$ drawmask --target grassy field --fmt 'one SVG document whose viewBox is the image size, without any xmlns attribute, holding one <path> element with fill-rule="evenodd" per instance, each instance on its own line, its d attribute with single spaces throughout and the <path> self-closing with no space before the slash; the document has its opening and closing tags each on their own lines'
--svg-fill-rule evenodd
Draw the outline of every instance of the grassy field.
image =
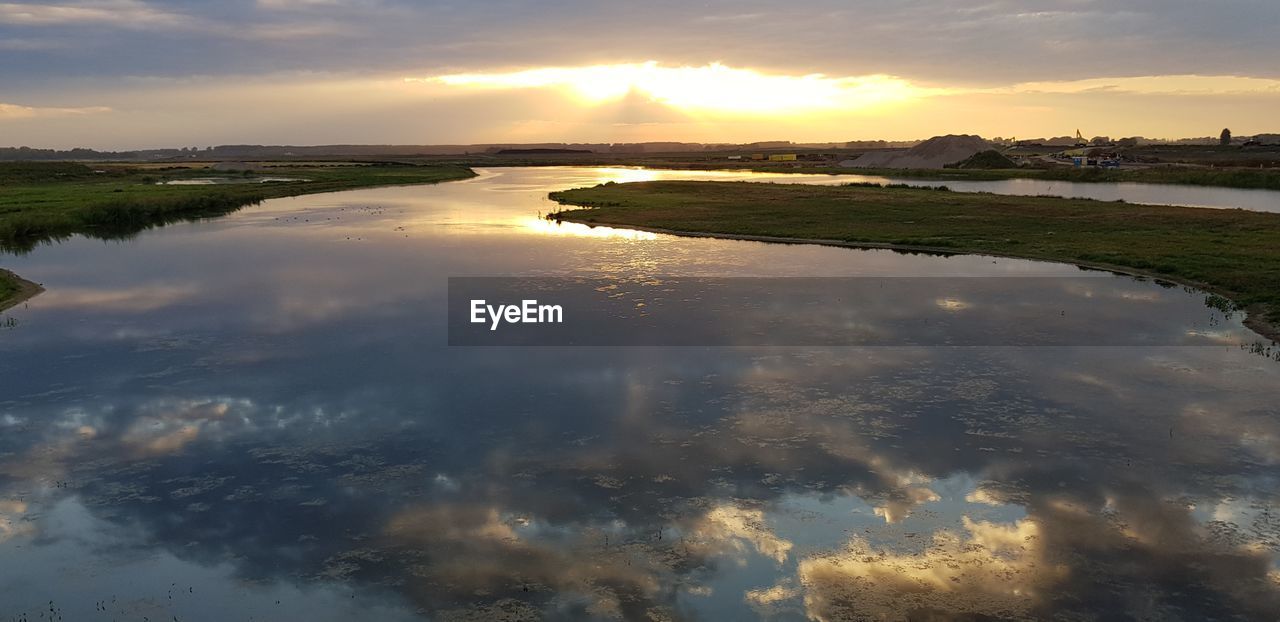
<svg viewBox="0 0 1280 622">
<path fill-rule="evenodd" d="M 0 162 L 0 252 L 25 253 L 42 243 L 78 234 L 105 239 L 127 237 L 160 224 L 222 215 L 265 199 L 365 187 L 433 183 L 475 176 L 469 168 L 452 165 L 423 166 L 369 163 L 358 166 L 278 166 L 250 173 L 217 171 L 185 167 L 146 168 L 118 165 L 87 165 L 59 162 Z M 291 178 L 295 181 L 209 185 L 158 185 L 162 181 L 207 177 L 251 179 L 263 176 Z M 0 308 L 4 308 L 20 288 L 12 275 L 0 271 Z"/>
<path fill-rule="evenodd" d="M 0 272 L 0 303 L 14 295 L 18 292 L 18 284 L 7 272 Z"/>
<path fill-rule="evenodd" d="M 733 182 L 688 182 L 665 181 L 605 185 L 553 193 L 552 200 L 582 207 L 551 214 L 550 218 L 592 224 L 631 226 L 676 232 L 830 241 L 852 245 L 887 246 L 956 253 L 982 253 L 1074 263 L 1166 278 L 1226 296 L 1248 310 L 1250 327 L 1274 339 L 1280 337 L 1280 214 L 1227 210 L 1148 206 L 1074 199 L 1005 196 L 927 189 L 856 186 L 831 187 Z"/>
</svg>

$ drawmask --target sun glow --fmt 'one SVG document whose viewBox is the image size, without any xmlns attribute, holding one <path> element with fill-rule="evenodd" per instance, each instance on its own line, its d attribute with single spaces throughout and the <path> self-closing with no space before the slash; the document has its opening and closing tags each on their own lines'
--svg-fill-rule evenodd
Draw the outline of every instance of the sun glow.
<svg viewBox="0 0 1280 622">
<path fill-rule="evenodd" d="M 835 78 L 817 74 L 798 76 L 767 74 L 748 69 L 733 68 L 717 63 L 696 67 L 667 67 L 651 61 L 639 64 L 600 65 L 580 67 L 550 67 L 503 73 L 465 73 L 410 80 L 438 83 L 454 87 L 485 89 L 521 89 L 548 88 L 566 91 L 587 104 L 601 104 L 635 94 L 671 107 L 691 112 L 701 111 L 752 114 L 804 111 L 864 109 L 887 104 L 900 103 L 926 96 L 940 94 L 941 90 L 920 87 L 900 78 L 883 74 Z"/>
<path fill-rule="evenodd" d="M 527 231 L 541 235 L 599 238 L 617 238 L 630 240 L 645 241 L 657 239 L 657 234 L 645 231 L 597 226 L 590 226 L 578 223 L 566 222 L 557 222 L 538 217 L 525 217 L 517 222 Z"/>
</svg>

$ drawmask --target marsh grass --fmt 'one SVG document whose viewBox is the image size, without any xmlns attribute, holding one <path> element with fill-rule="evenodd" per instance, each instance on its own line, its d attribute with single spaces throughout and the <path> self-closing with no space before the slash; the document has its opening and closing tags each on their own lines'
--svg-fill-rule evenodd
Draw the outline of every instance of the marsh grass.
<svg viewBox="0 0 1280 622">
<path fill-rule="evenodd" d="M 297 176 L 299 181 L 216 185 L 158 185 L 160 181 L 209 176 L 208 170 L 192 169 L 162 170 L 115 165 L 86 165 L 61 162 L 0 162 L 0 252 L 27 253 L 41 244 L 62 240 L 76 234 L 103 239 L 124 239 L 155 226 L 224 215 L 266 199 L 364 187 L 434 183 L 472 177 L 476 173 L 463 166 L 381 164 L 341 167 L 272 167 L 271 176 Z M 12 276 L 0 271 L 0 306 L 21 289 Z"/>
<path fill-rule="evenodd" d="M 180 221 L 219 216 L 266 199 L 371 186 L 432 183 L 474 176 L 470 169 L 457 166 L 376 165 L 343 167 L 273 167 L 272 176 L 297 176 L 300 181 L 214 185 L 158 185 L 161 181 L 206 176 L 211 173 L 197 169 L 158 170 L 115 166 L 92 168 L 79 164 L 55 162 L 0 163 L 0 250 L 20 253 L 29 251 L 40 244 L 76 234 L 105 238 L 127 237 L 154 226 Z"/>
</svg>

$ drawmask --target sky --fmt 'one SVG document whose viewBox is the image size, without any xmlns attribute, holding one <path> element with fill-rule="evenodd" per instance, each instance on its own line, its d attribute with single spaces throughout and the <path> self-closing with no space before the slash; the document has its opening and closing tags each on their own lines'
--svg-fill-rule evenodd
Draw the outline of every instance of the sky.
<svg viewBox="0 0 1280 622">
<path fill-rule="evenodd" d="M 391 0 L 50 0 L 0 3 L 0 146 L 119 149 L 237 144 L 430 144 L 681 141 L 700 142 L 907 140 L 948 133 L 1027 138 L 1074 134 L 1171 138 L 1216 135 L 1225 126 L 1238 135 L 1280 131 L 1280 36 L 1280 3 L 1275 0 L 998 0 L 967 2 L 935 0 L 731 0 L 528 0 L 417 1 Z"/>
</svg>

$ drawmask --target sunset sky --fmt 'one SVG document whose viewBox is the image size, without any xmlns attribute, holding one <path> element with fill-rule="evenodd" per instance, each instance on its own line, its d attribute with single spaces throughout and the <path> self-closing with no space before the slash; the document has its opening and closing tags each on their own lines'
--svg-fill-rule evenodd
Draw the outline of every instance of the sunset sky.
<svg viewBox="0 0 1280 622">
<path fill-rule="evenodd" d="M 787 3 L 776 0 L 601 2 L 579 0 L 419 2 L 395 0 L 86 0 L 75 2 L 0 2 L 0 146 L 131 148 L 228 144 L 583 142 L 914 139 L 944 133 L 1031 137 L 1069 134 L 1164 137 L 1207 136 L 1229 126 L 1237 134 L 1280 132 L 1280 36 L 1280 3 L 1274 0 L 996 1 L 983 2 L 828 0 Z"/>
</svg>

